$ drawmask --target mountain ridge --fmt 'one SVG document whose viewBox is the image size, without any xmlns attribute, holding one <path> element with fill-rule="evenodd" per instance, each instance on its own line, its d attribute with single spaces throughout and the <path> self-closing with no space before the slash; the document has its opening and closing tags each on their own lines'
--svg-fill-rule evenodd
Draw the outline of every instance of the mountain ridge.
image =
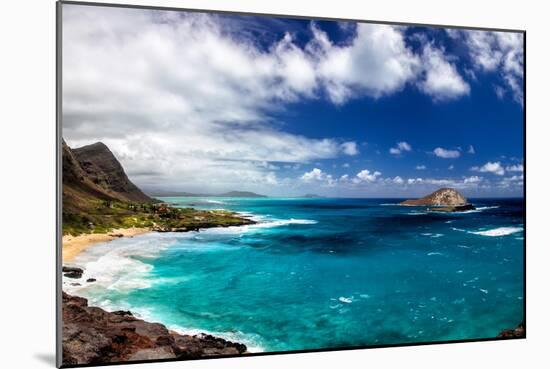
<svg viewBox="0 0 550 369">
<path fill-rule="evenodd" d="M 87 209 L 98 201 L 113 201 L 141 203 L 148 203 L 155 202 L 152 198 L 143 193 L 128 177 L 120 163 L 106 145 L 100 142 L 72 150 L 63 139 L 62 144 L 62 179 L 63 211 L 77 213 Z"/>
</svg>

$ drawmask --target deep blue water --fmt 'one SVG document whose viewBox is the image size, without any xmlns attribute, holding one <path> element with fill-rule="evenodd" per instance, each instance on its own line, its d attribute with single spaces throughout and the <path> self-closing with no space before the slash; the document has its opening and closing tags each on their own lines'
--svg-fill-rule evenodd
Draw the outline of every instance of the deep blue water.
<svg viewBox="0 0 550 369">
<path fill-rule="evenodd" d="M 118 240 L 88 249 L 75 260 L 86 268 L 85 278 L 91 275 L 99 281 L 75 292 L 90 298 L 92 303 L 111 308 L 128 308 L 144 316 L 182 330 L 207 331 L 243 341 L 252 347 L 273 351 L 495 337 L 502 329 L 514 327 L 523 320 L 523 256 L 523 199 L 494 199 L 472 200 L 479 210 L 460 214 L 423 213 L 421 208 L 393 206 L 399 200 L 375 199 L 307 199 L 163 198 L 176 205 L 210 209 L 222 208 L 248 213 L 260 221 L 259 225 L 173 234 L 150 234 Z"/>
</svg>

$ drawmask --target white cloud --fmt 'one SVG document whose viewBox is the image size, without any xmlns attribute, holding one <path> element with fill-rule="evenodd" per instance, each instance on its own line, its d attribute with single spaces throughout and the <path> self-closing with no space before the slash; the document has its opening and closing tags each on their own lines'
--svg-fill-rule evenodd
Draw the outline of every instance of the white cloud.
<svg viewBox="0 0 550 369">
<path fill-rule="evenodd" d="M 303 100 L 327 98 L 335 104 L 341 104 L 352 98 L 363 96 L 379 97 L 398 92 L 408 83 L 415 84 L 423 74 L 421 59 L 404 41 L 403 28 L 383 25 L 357 24 L 357 35 L 344 46 L 333 44 L 324 32 L 313 26 L 314 38 L 303 48 L 290 32 L 283 35 L 265 50 L 243 35 L 235 35 L 221 17 L 202 14 L 65 5 L 63 15 L 64 36 L 63 59 L 63 134 L 69 144 L 76 147 L 101 140 L 110 147 L 135 182 L 142 187 L 159 188 L 169 183 L 179 189 L 211 192 L 253 186 L 282 184 L 285 180 L 277 178 L 272 162 L 297 169 L 296 165 L 359 153 L 358 144 L 327 138 L 310 138 L 285 132 L 273 117 L 290 103 Z"/>
<path fill-rule="evenodd" d="M 506 171 L 515 172 L 524 172 L 524 168 L 523 164 L 518 164 L 514 165 L 510 165 L 506 167 Z"/>
<path fill-rule="evenodd" d="M 398 184 L 403 184 L 404 182 L 404 180 L 399 176 L 397 176 L 393 178 L 393 183 Z"/>
<path fill-rule="evenodd" d="M 438 147 L 432 151 L 438 157 L 448 159 L 456 158 L 460 157 L 460 152 L 457 150 L 449 150 L 439 147 Z"/>
<path fill-rule="evenodd" d="M 420 66 L 420 60 L 405 43 L 401 28 L 392 26 L 358 23 L 357 28 L 357 37 L 347 46 L 334 45 L 329 39 L 326 33 L 314 24 L 311 28 L 314 35 L 313 41 L 308 45 L 308 49 L 318 60 L 318 70 L 319 76 L 330 98 L 334 103 L 342 104 L 352 97 L 352 92 L 358 92 L 363 95 L 378 97 L 389 94 L 402 89 L 406 83 L 414 79 Z"/>
<path fill-rule="evenodd" d="M 472 167 L 471 170 L 476 171 L 483 172 L 487 172 L 495 174 L 501 176 L 505 174 L 505 170 L 502 166 L 500 162 L 487 162 L 487 163 L 480 167 Z"/>
<path fill-rule="evenodd" d="M 448 168 L 448 170 L 454 170 L 454 165 L 450 165 Z"/>
<path fill-rule="evenodd" d="M 482 181 L 483 180 L 482 177 L 476 176 L 471 176 L 466 178 L 462 181 L 466 184 L 471 183 L 478 183 Z"/>
<path fill-rule="evenodd" d="M 427 167 L 424 165 L 418 165 L 414 168 L 417 170 L 426 170 Z"/>
<path fill-rule="evenodd" d="M 302 181 L 307 182 L 325 182 L 330 185 L 331 185 L 335 182 L 334 181 L 331 175 L 324 172 L 321 169 L 317 168 L 313 168 L 312 170 L 303 174 L 300 178 Z"/>
<path fill-rule="evenodd" d="M 468 48 L 471 59 L 475 62 L 475 67 L 478 71 L 498 73 L 501 76 L 503 85 L 507 87 L 507 92 L 511 94 L 518 103 L 523 104 L 523 71 L 524 65 L 523 38 L 523 34 L 510 32 L 468 31 L 463 31 L 462 35 Z M 498 86 L 495 90 L 499 97 L 503 97 L 504 91 L 503 86 Z"/>
<path fill-rule="evenodd" d="M 483 178 L 478 176 L 472 176 L 468 177 L 464 177 L 460 179 L 446 178 L 410 178 L 406 181 L 408 185 L 424 185 L 440 187 L 451 187 L 460 189 L 477 187 L 482 181 L 483 183 Z"/>
<path fill-rule="evenodd" d="M 359 151 L 356 142 L 351 141 L 349 142 L 345 142 L 341 144 L 341 148 L 344 154 L 352 156 L 358 155 L 359 153 Z"/>
<path fill-rule="evenodd" d="M 501 180 L 498 184 L 498 187 L 505 188 L 519 188 L 523 187 L 524 183 L 524 175 L 522 174 L 520 175 L 515 175 L 511 177 L 506 177 Z"/>
<path fill-rule="evenodd" d="M 426 69 L 425 74 L 425 78 L 419 82 L 419 86 L 422 91 L 431 96 L 437 101 L 449 100 L 458 98 L 464 95 L 468 95 L 470 91 L 470 87 L 457 71 L 455 65 L 448 61 L 444 54 L 444 50 L 436 48 L 431 44 L 427 44 L 423 49 L 422 62 Z"/>
<path fill-rule="evenodd" d="M 402 152 L 406 151 L 408 152 L 412 150 L 412 149 L 411 145 L 406 142 L 398 142 L 395 147 L 390 148 L 389 150 L 390 154 L 397 155 L 401 154 Z"/>
<path fill-rule="evenodd" d="M 251 42 L 231 36 L 218 17 L 191 13 L 157 12 L 128 9 L 110 9 L 66 5 L 64 9 L 64 29 L 63 134 L 69 144 L 76 147 L 100 140 L 109 146 L 138 185 L 148 187 L 162 187 L 170 177 L 170 183 L 180 188 L 214 191 L 236 188 L 246 184 L 275 183 L 268 167 L 260 163 L 274 161 L 295 164 L 336 157 L 343 152 L 352 153 L 355 148 L 349 142 L 343 145 L 332 139 L 313 139 L 281 131 L 271 118 L 272 113 L 284 107 L 284 103 L 306 98 L 317 98 L 314 92 L 318 89 L 315 64 L 308 53 L 295 45 L 291 35 L 285 35 L 266 51 L 258 49 Z"/>
<path fill-rule="evenodd" d="M 366 182 L 372 182 L 376 181 L 379 176 L 381 176 L 382 173 L 378 171 L 372 172 L 372 174 L 369 170 L 365 169 L 357 173 L 356 178 L 357 179 L 356 183 L 360 183 L 361 181 Z"/>
<path fill-rule="evenodd" d="M 470 154 L 475 154 L 475 147 L 474 149 L 473 145 L 469 145 L 469 147 L 467 153 Z"/>
</svg>

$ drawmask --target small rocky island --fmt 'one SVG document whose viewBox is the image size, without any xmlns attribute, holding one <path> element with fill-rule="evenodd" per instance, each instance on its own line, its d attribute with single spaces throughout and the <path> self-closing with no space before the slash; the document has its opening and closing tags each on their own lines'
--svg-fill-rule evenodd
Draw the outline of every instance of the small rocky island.
<svg viewBox="0 0 550 369">
<path fill-rule="evenodd" d="M 410 199 L 402 202 L 398 205 L 409 206 L 423 206 L 428 207 L 427 211 L 448 212 L 458 212 L 470 210 L 475 210 L 475 208 L 472 204 L 468 203 L 467 199 L 460 193 L 456 190 L 451 188 L 442 188 L 424 197 L 417 199 Z"/>
</svg>

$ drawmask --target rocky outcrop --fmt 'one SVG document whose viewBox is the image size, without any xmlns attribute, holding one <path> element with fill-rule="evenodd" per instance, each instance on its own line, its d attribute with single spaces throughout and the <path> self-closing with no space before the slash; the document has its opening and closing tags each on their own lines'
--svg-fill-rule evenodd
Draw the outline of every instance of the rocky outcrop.
<svg viewBox="0 0 550 369">
<path fill-rule="evenodd" d="M 103 143 L 96 143 L 73 150 L 62 140 L 62 166 L 63 188 L 63 212 L 78 213 L 87 210 L 97 204 L 97 200 L 106 201 L 114 201 L 144 203 L 149 203 L 154 201 L 130 181 L 121 165 L 109 149 Z"/>
<path fill-rule="evenodd" d="M 78 279 L 82 277 L 83 271 L 83 269 L 77 267 L 63 266 L 62 269 L 63 276 L 74 279 Z"/>
<path fill-rule="evenodd" d="M 116 195 L 119 199 L 131 202 L 136 202 L 140 203 L 153 201 L 146 195 L 134 184 L 130 180 L 126 174 L 121 164 L 107 146 L 100 142 L 74 149 L 73 152 L 81 167 L 91 181 L 108 192 Z"/>
<path fill-rule="evenodd" d="M 168 359 L 189 359 L 210 356 L 218 356 L 237 355 L 246 353 L 246 345 L 203 334 L 197 335 L 182 335 L 169 330 L 163 324 L 147 322 L 137 318 L 129 311 L 119 311 L 109 312 L 97 307 L 89 307 L 86 298 L 72 296 L 63 292 L 63 340 L 62 345 L 64 365 L 95 364 L 113 363 L 125 361 Z"/>
<path fill-rule="evenodd" d="M 400 205 L 407 206 L 427 206 L 429 211 L 456 212 L 476 209 L 473 205 L 468 203 L 466 198 L 460 193 L 454 189 L 450 188 L 442 188 L 426 196 L 419 199 L 411 199 L 401 202 Z"/>
<path fill-rule="evenodd" d="M 497 337 L 502 338 L 522 338 L 526 336 L 525 331 L 525 325 L 522 321 L 516 328 L 512 329 L 508 329 L 501 331 Z"/>
</svg>

